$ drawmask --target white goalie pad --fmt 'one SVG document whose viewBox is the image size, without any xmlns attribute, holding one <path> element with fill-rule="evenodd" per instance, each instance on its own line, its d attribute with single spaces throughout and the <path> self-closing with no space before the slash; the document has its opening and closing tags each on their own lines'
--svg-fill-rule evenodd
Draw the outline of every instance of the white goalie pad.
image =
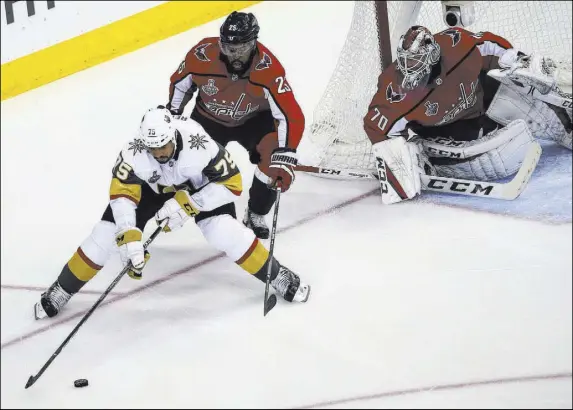
<svg viewBox="0 0 573 410">
<path fill-rule="evenodd" d="M 463 148 L 458 148 L 452 156 L 443 154 L 450 148 L 445 145 L 440 156 L 452 158 L 450 160 L 434 161 L 434 169 L 437 175 L 445 177 L 471 180 L 488 181 L 504 178 L 514 174 L 519 170 L 528 150 L 534 139 L 524 120 L 516 120 L 504 127 L 494 131 L 474 141 L 462 143 L 467 145 Z M 435 157 L 432 152 L 437 144 L 435 140 L 430 142 L 432 150 L 426 152 Z M 467 155 L 473 153 L 475 156 Z"/>
<path fill-rule="evenodd" d="M 416 143 L 408 142 L 403 137 L 399 136 L 375 144 L 371 147 L 375 156 L 383 204 L 393 204 L 404 200 L 411 199 L 421 193 L 421 185 L 419 161 L 420 148 Z"/>
<path fill-rule="evenodd" d="M 520 119 L 525 120 L 529 129 L 534 137 L 547 140 L 552 140 L 571 150 L 572 133 L 571 132 L 572 122 L 571 109 L 562 109 L 550 106 L 544 102 L 536 99 L 511 87 L 501 84 L 490 105 L 486 113 L 488 117 L 501 124 L 506 125 L 513 121 Z"/>
</svg>

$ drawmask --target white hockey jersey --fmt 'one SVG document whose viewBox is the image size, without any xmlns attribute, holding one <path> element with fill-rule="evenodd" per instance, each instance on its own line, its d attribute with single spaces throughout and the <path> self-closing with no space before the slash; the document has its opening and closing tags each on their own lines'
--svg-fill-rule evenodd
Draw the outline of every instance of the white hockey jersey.
<svg viewBox="0 0 573 410">
<path fill-rule="evenodd" d="M 118 230 L 135 226 L 135 210 L 141 200 L 142 188 L 146 183 L 157 194 L 165 194 L 179 190 L 186 190 L 190 194 L 194 206 L 200 211 L 209 211 L 236 200 L 242 191 L 242 178 L 239 170 L 226 149 L 212 139 L 200 125 L 191 119 L 184 120 L 174 119 L 176 131 L 176 149 L 173 158 L 165 164 L 161 164 L 149 153 L 141 140 L 136 138 L 126 144 L 119 155 L 113 169 L 110 190 L 110 203 Z"/>
</svg>

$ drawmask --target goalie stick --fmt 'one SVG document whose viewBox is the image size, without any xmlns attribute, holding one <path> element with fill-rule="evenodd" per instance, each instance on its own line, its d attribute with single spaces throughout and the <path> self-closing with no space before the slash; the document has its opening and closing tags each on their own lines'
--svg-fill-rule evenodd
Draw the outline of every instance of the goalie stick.
<svg viewBox="0 0 573 410">
<path fill-rule="evenodd" d="M 490 198 L 506 200 L 514 200 L 522 193 L 531 177 L 533 172 L 537 165 L 542 151 L 539 143 L 535 140 L 531 145 L 526 154 L 520 168 L 513 178 L 509 181 L 504 183 L 467 180 L 454 178 L 442 177 L 421 174 L 421 181 L 422 189 L 428 191 L 442 192 L 470 196 Z M 346 169 L 335 169 L 320 167 L 297 165 L 296 171 L 319 174 L 324 177 L 328 177 L 338 179 L 379 179 L 378 175 L 376 171 L 366 171 Z"/>
</svg>

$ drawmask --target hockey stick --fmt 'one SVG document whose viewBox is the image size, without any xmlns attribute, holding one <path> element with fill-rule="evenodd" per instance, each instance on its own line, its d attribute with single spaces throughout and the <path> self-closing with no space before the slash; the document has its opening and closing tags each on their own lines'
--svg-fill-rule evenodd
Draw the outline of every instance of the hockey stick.
<svg viewBox="0 0 573 410">
<path fill-rule="evenodd" d="M 519 170 L 511 180 L 505 183 L 476 181 L 453 178 L 431 176 L 425 174 L 421 174 L 421 182 L 423 190 L 456 194 L 461 195 L 481 197 L 508 200 L 514 200 L 523 192 L 539 160 L 541 153 L 541 145 L 535 140 L 529 148 L 526 154 Z M 347 170 L 298 165 L 296 171 L 321 174 L 320 176 L 343 179 L 372 179 L 379 180 L 378 175 L 375 171 Z"/>
<path fill-rule="evenodd" d="M 80 328 L 117 284 L 120 280 L 128 271 L 132 266 L 130 261 L 122 270 L 100 297 L 92 307 L 75 327 L 64 341 L 52 355 L 36 375 L 30 376 L 25 386 L 26 389 L 33 385 L 50 365 Z M 162 230 L 169 219 L 164 219 L 143 245 L 144 249 L 146 249 Z"/>
<path fill-rule="evenodd" d="M 270 246 L 269 250 L 268 263 L 268 268 L 265 288 L 264 303 L 264 316 L 266 316 L 269 311 L 275 307 L 277 300 L 275 293 L 268 297 L 271 278 L 271 271 L 274 248 L 275 236 L 277 228 L 277 224 L 279 205 L 281 190 L 278 186 L 273 218 L 273 222 L 271 230 Z"/>
</svg>

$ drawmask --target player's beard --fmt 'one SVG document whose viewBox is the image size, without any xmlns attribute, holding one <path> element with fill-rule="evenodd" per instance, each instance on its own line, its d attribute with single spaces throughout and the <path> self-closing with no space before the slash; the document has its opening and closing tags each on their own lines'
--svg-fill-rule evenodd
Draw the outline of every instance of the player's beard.
<svg viewBox="0 0 573 410">
<path fill-rule="evenodd" d="M 159 157 L 154 157 L 156 161 L 160 163 L 161 164 L 165 164 L 172 158 L 169 156 L 163 156 Z"/>
<path fill-rule="evenodd" d="M 245 67 L 245 63 L 244 63 L 239 59 L 237 59 L 232 61 L 231 60 L 230 64 L 233 68 L 235 72 L 239 72 L 243 71 Z"/>
<path fill-rule="evenodd" d="M 222 53 L 220 53 L 220 59 L 225 65 L 229 73 L 235 74 L 240 76 L 244 74 L 249 68 L 252 62 L 253 57 L 256 50 L 252 50 L 247 56 L 243 57 L 235 58 L 232 60 L 229 59 L 229 57 Z"/>
<path fill-rule="evenodd" d="M 151 154 L 155 160 L 161 164 L 165 164 L 169 162 L 174 156 L 177 148 L 177 140 L 173 141 L 171 141 L 167 144 L 171 145 L 172 149 L 170 154 L 166 155 L 156 156 L 151 153 Z"/>
</svg>

